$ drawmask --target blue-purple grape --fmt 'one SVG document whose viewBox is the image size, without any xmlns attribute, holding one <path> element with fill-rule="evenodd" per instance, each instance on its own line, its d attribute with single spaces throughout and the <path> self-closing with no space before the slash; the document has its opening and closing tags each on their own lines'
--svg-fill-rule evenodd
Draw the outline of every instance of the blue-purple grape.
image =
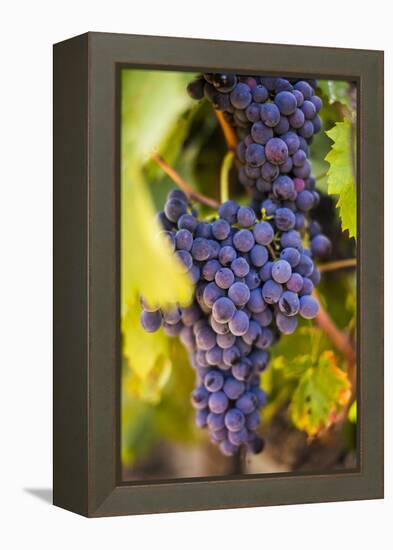
<svg viewBox="0 0 393 550">
<path fill-rule="evenodd" d="M 244 306 L 249 301 L 250 297 L 250 291 L 246 284 L 239 282 L 234 282 L 230 287 L 228 291 L 228 296 L 233 302 L 237 306 Z"/>
<path fill-rule="evenodd" d="M 229 401 L 227 396 L 223 391 L 219 391 L 213 393 L 208 396 L 208 405 L 210 409 L 213 413 L 219 414 L 225 412 L 229 405 Z"/>
<path fill-rule="evenodd" d="M 291 334 L 296 330 L 298 322 L 297 321 L 297 316 L 289 317 L 279 312 L 276 315 L 276 323 L 278 330 L 282 333 L 287 335 Z"/>
<path fill-rule="evenodd" d="M 245 416 L 239 409 L 235 408 L 230 408 L 227 412 L 224 419 L 226 428 L 231 431 L 236 432 L 242 429 L 245 423 Z"/>
<path fill-rule="evenodd" d="M 224 384 L 224 378 L 222 374 L 222 373 L 217 370 L 213 370 L 208 373 L 207 374 L 204 379 L 204 385 L 207 390 L 211 392 L 215 392 L 220 391 Z"/>
<path fill-rule="evenodd" d="M 299 312 L 302 317 L 306 319 L 311 319 L 315 318 L 319 310 L 319 305 L 317 301 L 314 297 L 309 295 L 305 295 L 300 298 L 300 307 Z"/>
<path fill-rule="evenodd" d="M 286 283 L 289 279 L 292 273 L 292 269 L 290 264 L 284 260 L 278 260 L 273 263 L 272 270 L 272 277 L 276 282 L 281 284 Z"/>
<path fill-rule="evenodd" d="M 300 306 L 299 299 L 297 293 L 288 290 L 288 291 L 283 292 L 280 298 L 278 303 L 280 311 L 289 317 L 296 315 L 299 311 Z"/>
<path fill-rule="evenodd" d="M 238 211 L 237 212 L 237 221 L 240 226 L 244 228 L 247 228 L 253 226 L 255 222 L 256 218 L 255 212 L 250 208 L 248 207 L 240 207 Z"/>
<path fill-rule="evenodd" d="M 213 316 L 217 322 L 226 323 L 232 319 L 235 314 L 236 309 L 234 303 L 229 298 L 225 297 L 219 297 L 215 302 L 213 306 L 212 312 Z"/>
<path fill-rule="evenodd" d="M 248 262 L 242 257 L 238 257 L 233 260 L 231 264 L 231 268 L 234 273 L 237 277 L 244 277 L 248 274 L 250 270 L 250 266 Z M 254 237 L 255 235 L 255 227 L 254 229 Z"/>
<path fill-rule="evenodd" d="M 276 137 L 271 139 L 266 143 L 264 152 L 267 160 L 271 163 L 276 165 L 280 165 L 284 163 L 288 158 L 288 148 L 286 144 L 282 139 Z"/>
<path fill-rule="evenodd" d="M 290 115 L 296 111 L 297 105 L 296 97 L 290 92 L 286 91 L 280 91 L 275 98 L 275 102 L 280 112 L 285 115 Z"/>
<path fill-rule="evenodd" d="M 249 319 L 247 315 L 242 310 L 237 310 L 229 321 L 229 326 L 230 330 L 233 334 L 237 336 L 241 336 L 245 334 L 249 327 Z"/>
<path fill-rule="evenodd" d="M 235 400 L 239 398 L 244 392 L 245 387 L 244 382 L 237 379 L 233 377 L 228 377 L 224 383 L 223 390 L 228 398 L 231 400 Z"/>
</svg>

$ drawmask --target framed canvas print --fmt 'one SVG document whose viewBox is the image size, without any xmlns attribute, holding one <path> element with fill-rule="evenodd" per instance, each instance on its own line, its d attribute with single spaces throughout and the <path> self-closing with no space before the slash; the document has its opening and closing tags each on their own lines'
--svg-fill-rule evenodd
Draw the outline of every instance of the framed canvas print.
<svg viewBox="0 0 393 550">
<path fill-rule="evenodd" d="M 59 43 L 54 46 L 54 504 L 89 517 L 376 498 L 383 497 L 383 53 L 371 51 L 90 33 Z"/>
</svg>

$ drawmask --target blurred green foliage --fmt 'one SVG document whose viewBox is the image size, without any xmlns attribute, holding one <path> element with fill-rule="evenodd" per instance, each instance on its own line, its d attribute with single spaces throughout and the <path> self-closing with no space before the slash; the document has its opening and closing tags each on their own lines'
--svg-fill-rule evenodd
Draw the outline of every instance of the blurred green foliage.
<svg viewBox="0 0 393 550">
<path fill-rule="evenodd" d="M 184 87 L 192 76 L 181 73 L 171 73 L 137 70 L 122 70 L 121 120 L 121 296 L 123 315 L 138 294 L 142 292 L 150 303 L 171 304 L 178 302 L 185 303 L 190 300 L 192 291 L 191 281 L 181 270 L 173 256 L 169 252 L 169 245 L 159 234 L 159 229 L 154 217 L 154 210 L 143 168 L 155 148 L 165 141 L 169 132 L 173 131 L 173 126 L 177 125 L 182 113 L 191 107 L 190 99 L 184 92 Z"/>
</svg>

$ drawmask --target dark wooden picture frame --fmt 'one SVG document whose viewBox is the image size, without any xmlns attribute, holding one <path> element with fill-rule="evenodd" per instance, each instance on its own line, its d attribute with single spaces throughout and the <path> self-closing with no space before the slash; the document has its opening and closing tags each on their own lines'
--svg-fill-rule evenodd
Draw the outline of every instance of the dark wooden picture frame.
<svg viewBox="0 0 393 550">
<path fill-rule="evenodd" d="M 54 487 L 54 504 L 89 517 L 301 503 L 383 498 L 383 52 L 372 51 L 109 34 L 88 33 L 54 45 Z M 119 74 L 122 66 L 179 70 L 199 70 L 294 75 L 356 81 L 359 96 L 358 111 L 358 335 L 359 469 L 329 473 L 295 474 L 267 474 L 154 482 L 123 483 L 121 479 L 119 442 L 120 426 L 119 200 Z"/>
</svg>

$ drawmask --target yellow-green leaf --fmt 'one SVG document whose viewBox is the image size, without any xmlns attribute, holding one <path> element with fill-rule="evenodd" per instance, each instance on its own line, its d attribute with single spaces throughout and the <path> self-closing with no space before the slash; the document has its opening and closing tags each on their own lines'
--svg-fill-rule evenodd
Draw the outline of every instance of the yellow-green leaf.
<svg viewBox="0 0 393 550">
<path fill-rule="evenodd" d="M 122 74 L 121 123 L 121 299 L 123 314 L 139 293 L 143 294 L 148 302 L 166 305 L 178 302 L 186 303 L 191 299 L 192 285 L 190 278 L 181 271 L 179 262 L 170 252 L 168 244 L 159 235 L 159 228 L 154 218 L 155 214 L 151 198 L 144 178 L 143 167 L 153 148 L 158 147 L 170 132 L 184 111 L 192 104 L 184 90 L 189 77 L 181 73 L 174 73 L 162 71 L 144 71 L 124 69 Z"/>
<path fill-rule="evenodd" d="M 285 360 L 283 356 L 278 357 L 273 360 L 272 365 L 273 368 L 283 368 L 283 373 L 286 378 L 298 378 L 303 375 L 304 372 L 312 366 L 312 359 L 310 354 L 296 356 L 290 360 Z"/>
<path fill-rule="evenodd" d="M 355 400 L 349 409 L 348 413 L 348 417 L 349 421 L 355 424 L 356 424 L 357 420 L 357 401 Z"/>
<path fill-rule="evenodd" d="M 122 270 L 121 276 L 122 284 L 122 308 L 124 312 L 128 305 L 133 302 L 135 295 L 142 293 L 149 303 L 163 305 L 173 304 L 177 302 L 185 304 L 189 302 L 191 297 L 193 288 L 191 280 L 188 275 L 183 273 L 180 262 L 175 258 L 168 244 L 160 234 L 160 230 L 155 220 L 155 214 L 150 197 L 140 172 L 134 169 L 129 178 L 126 171 L 122 187 L 122 233 L 121 246 Z"/>
<path fill-rule="evenodd" d="M 318 364 L 314 367 L 308 368 L 302 376 L 298 386 L 293 395 L 291 406 L 291 415 L 293 423 L 299 430 L 303 430 L 311 437 L 316 436 L 322 429 L 330 426 L 335 419 L 338 412 L 347 404 L 350 397 L 350 390 L 351 386 L 346 372 L 337 367 L 334 353 L 331 351 L 326 351 L 321 354 Z"/>
<path fill-rule="evenodd" d="M 132 302 L 122 320 L 123 350 L 123 355 L 126 357 L 131 376 L 125 376 L 126 383 L 129 393 L 145 401 L 152 402 L 158 402 L 161 390 L 168 380 L 171 372 L 171 362 L 169 356 L 169 342 L 162 329 L 152 334 L 145 332 L 140 323 L 140 316 L 141 308 L 137 302 Z"/>
<path fill-rule="evenodd" d="M 350 103 L 349 89 L 350 87 L 349 82 L 345 81 L 325 80 L 321 80 L 317 82 L 319 87 L 323 92 L 328 99 L 329 103 L 332 104 L 335 102 L 339 102 L 349 107 Z"/>
<path fill-rule="evenodd" d="M 343 230 L 348 230 L 350 237 L 356 238 L 356 187 L 354 171 L 355 145 L 351 122 L 345 118 L 343 122 L 339 122 L 330 130 L 326 132 L 328 136 L 333 142 L 332 148 L 324 159 L 330 164 L 328 172 L 328 193 L 331 195 L 338 195 L 337 207 L 339 208 L 340 216 Z"/>
</svg>

